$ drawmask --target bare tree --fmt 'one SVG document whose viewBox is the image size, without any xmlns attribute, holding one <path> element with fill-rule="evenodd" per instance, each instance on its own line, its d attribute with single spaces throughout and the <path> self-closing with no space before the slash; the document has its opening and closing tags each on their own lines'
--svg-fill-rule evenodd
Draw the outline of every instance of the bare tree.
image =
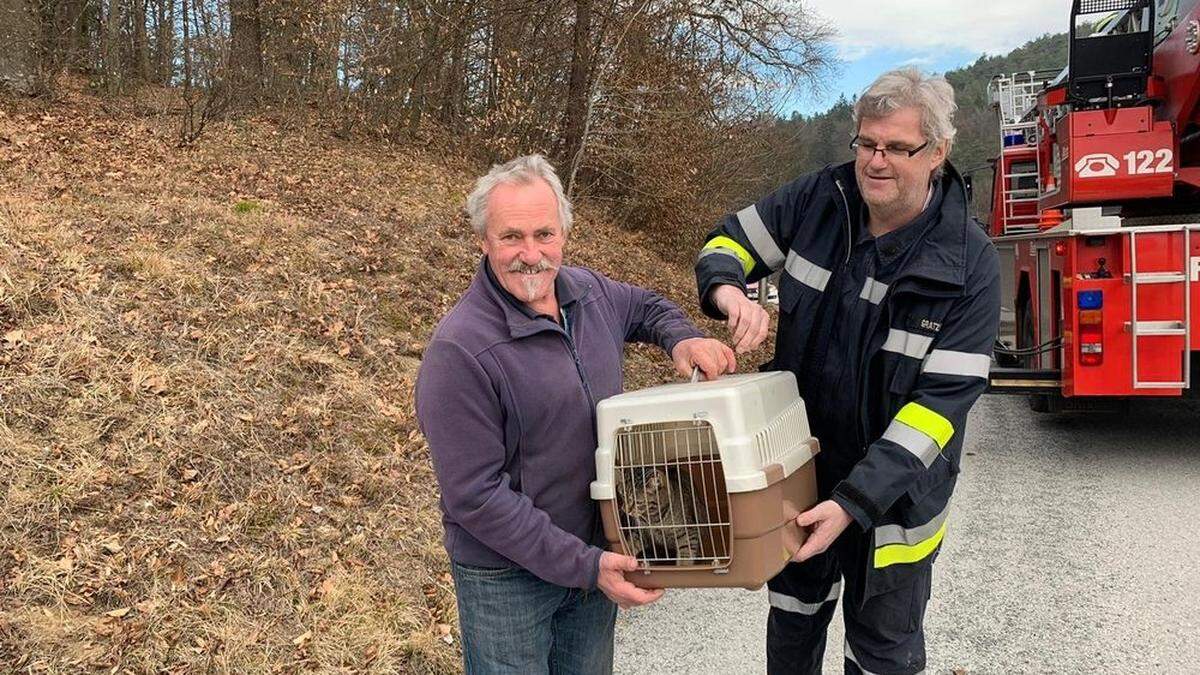
<svg viewBox="0 0 1200 675">
<path fill-rule="evenodd" d="M 172 83 L 175 70 L 175 59 L 177 51 L 175 40 L 176 8 L 175 0 L 156 0 L 154 16 L 155 24 L 154 37 L 154 79 L 158 84 L 168 85 Z"/>
<path fill-rule="evenodd" d="M 129 19 L 131 24 L 132 48 L 132 64 L 133 76 L 140 82 L 146 82 L 151 80 L 150 51 L 147 21 L 148 17 L 147 8 L 148 0 L 129 0 L 130 6 Z"/>
<path fill-rule="evenodd" d="M 571 66 L 566 99 L 566 109 L 563 120 L 562 137 L 562 158 L 572 161 L 581 150 L 590 93 L 592 49 L 592 14 L 593 0 L 575 0 L 575 13 L 572 38 Z"/>
<path fill-rule="evenodd" d="M 5 85 L 21 91 L 28 91 L 33 87 L 35 72 L 35 52 L 37 36 L 34 8 L 27 0 L 0 0 L 0 85 Z"/>
<path fill-rule="evenodd" d="M 121 12 L 119 0 L 107 0 L 104 9 L 103 60 L 104 81 L 106 90 L 111 94 L 116 92 L 120 87 L 123 75 L 120 49 L 121 37 Z"/>
<path fill-rule="evenodd" d="M 230 46 L 228 64 L 228 73 L 229 85 L 234 95 L 240 102 L 245 103 L 255 99 L 260 94 L 264 75 L 262 29 L 260 21 L 260 0 L 229 0 L 230 24 Z"/>
</svg>

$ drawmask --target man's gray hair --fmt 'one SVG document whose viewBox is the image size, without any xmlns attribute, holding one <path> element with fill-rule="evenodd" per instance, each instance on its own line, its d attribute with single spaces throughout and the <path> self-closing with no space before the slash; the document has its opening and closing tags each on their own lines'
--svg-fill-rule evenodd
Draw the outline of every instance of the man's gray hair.
<svg viewBox="0 0 1200 675">
<path fill-rule="evenodd" d="M 922 132 L 925 138 L 933 143 L 945 142 L 948 156 L 956 134 L 953 119 L 957 107 L 953 87 L 942 76 L 927 76 L 913 66 L 887 72 L 878 77 L 855 103 L 853 109 L 854 125 L 857 130 L 863 119 L 875 119 L 887 116 L 903 108 L 916 108 L 921 112 Z M 942 168 L 940 165 L 935 172 L 935 178 L 941 176 Z"/>
<path fill-rule="evenodd" d="M 514 159 L 502 164 L 493 165 L 489 172 L 477 180 L 473 189 L 467 198 L 466 208 L 475 234 L 481 238 L 486 234 L 489 197 L 497 186 L 504 184 L 526 185 L 540 178 L 549 184 L 557 200 L 559 220 L 564 235 L 568 234 L 572 225 L 572 207 L 564 193 L 562 185 L 552 165 L 541 154 L 531 154 Z"/>
</svg>

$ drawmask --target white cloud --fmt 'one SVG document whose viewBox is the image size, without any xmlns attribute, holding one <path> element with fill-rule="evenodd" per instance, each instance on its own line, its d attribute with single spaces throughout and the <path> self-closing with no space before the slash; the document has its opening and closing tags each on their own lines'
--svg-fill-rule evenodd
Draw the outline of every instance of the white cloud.
<svg viewBox="0 0 1200 675">
<path fill-rule="evenodd" d="M 856 60 L 877 49 L 886 48 L 927 54 L 942 49 L 963 49 L 979 53 L 997 54 L 1009 51 L 1040 35 L 1067 31 L 1071 4 L 1068 0 L 1006 0 L 1002 2 L 967 2 L 961 0 L 809 0 L 804 5 L 823 17 L 839 35 L 836 41 L 839 57 L 849 61 Z"/>
</svg>

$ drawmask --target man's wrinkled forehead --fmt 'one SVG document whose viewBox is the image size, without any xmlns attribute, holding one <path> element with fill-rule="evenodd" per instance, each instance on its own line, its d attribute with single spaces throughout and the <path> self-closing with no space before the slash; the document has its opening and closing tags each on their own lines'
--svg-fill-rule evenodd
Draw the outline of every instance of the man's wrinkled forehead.
<svg viewBox="0 0 1200 675">
<path fill-rule="evenodd" d="M 489 230 L 494 226 L 519 228 L 560 227 L 557 199 L 551 187 L 544 180 L 538 179 L 524 183 L 507 183 L 496 186 L 489 198 L 487 207 Z"/>
<path fill-rule="evenodd" d="M 925 138 L 922 113 L 918 108 L 904 107 L 886 114 L 866 116 L 859 119 L 856 134 L 861 140 L 880 142 L 899 140 L 915 141 L 919 142 Z M 886 134 L 895 138 L 880 137 Z"/>
</svg>

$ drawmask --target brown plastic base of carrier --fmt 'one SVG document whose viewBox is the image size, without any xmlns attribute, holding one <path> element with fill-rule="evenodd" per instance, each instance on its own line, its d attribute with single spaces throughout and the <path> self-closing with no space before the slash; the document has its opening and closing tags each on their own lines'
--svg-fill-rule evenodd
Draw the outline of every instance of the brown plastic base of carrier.
<svg viewBox="0 0 1200 675">
<path fill-rule="evenodd" d="M 806 532 L 795 524 L 796 516 L 816 504 L 817 492 L 814 461 L 810 460 L 785 479 L 781 465 L 775 464 L 767 466 L 768 487 L 754 492 L 728 493 L 731 516 L 730 520 L 732 540 L 729 563 L 721 566 L 707 565 L 685 566 L 655 566 L 625 574 L 629 581 L 642 588 L 735 587 L 758 589 L 781 570 L 806 540 Z M 599 504 L 606 539 L 610 550 L 623 554 L 627 553 L 619 534 L 616 500 L 600 500 Z M 814 456 L 819 450 L 816 439 L 809 439 Z"/>
</svg>

